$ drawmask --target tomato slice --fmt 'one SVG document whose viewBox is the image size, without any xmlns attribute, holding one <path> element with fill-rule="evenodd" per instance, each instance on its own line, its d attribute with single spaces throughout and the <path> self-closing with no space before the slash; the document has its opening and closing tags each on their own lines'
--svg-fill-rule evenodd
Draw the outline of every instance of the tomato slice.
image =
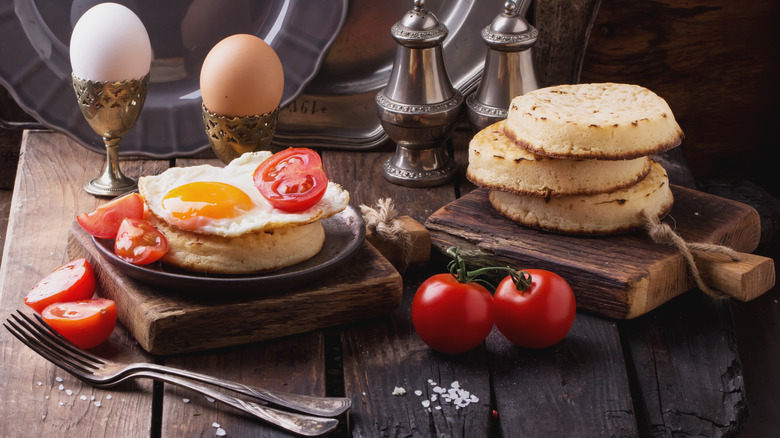
<svg viewBox="0 0 780 438">
<path fill-rule="evenodd" d="M 143 218 L 144 212 L 144 202 L 139 193 L 132 193 L 108 202 L 96 208 L 96 210 L 90 213 L 83 213 L 77 216 L 77 220 L 84 230 L 91 235 L 98 238 L 114 239 L 118 232 L 120 226 L 123 219 L 128 218 L 139 219 Z"/>
<path fill-rule="evenodd" d="M 102 343 L 109 338 L 116 324 L 117 318 L 117 311 L 114 301 L 101 298 L 77 301 L 56 303 L 48 306 L 42 311 L 42 319 L 56 331 L 79 347 L 85 349 L 94 347 Z"/>
<path fill-rule="evenodd" d="M 306 148 L 290 148 L 273 155 L 258 166 L 253 175 L 254 183 L 262 195 L 273 207 L 289 212 L 298 212 L 306 210 L 314 205 L 323 197 L 328 185 L 328 179 L 323 170 L 320 156 L 313 150 Z"/>
<path fill-rule="evenodd" d="M 93 269 L 87 260 L 83 258 L 79 258 L 57 268 L 47 276 L 38 282 L 28 293 L 24 299 L 24 303 L 39 313 L 50 304 L 58 302 L 83 300 L 92 298 L 96 285 L 96 281 Z"/>
<path fill-rule="evenodd" d="M 168 251 L 168 242 L 165 236 L 149 222 L 143 219 L 125 219 L 122 223 L 116 237 L 114 250 L 116 255 L 124 260 L 134 264 L 141 265 L 149 264 L 158 260 Z"/>
</svg>

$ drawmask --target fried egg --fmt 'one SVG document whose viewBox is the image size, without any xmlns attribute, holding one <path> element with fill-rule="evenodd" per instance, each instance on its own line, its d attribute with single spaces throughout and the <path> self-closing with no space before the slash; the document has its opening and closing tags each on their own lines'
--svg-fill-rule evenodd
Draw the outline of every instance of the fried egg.
<svg viewBox="0 0 780 438">
<path fill-rule="evenodd" d="M 163 221 L 177 228 L 191 232 L 229 237 L 237 237 L 247 233 L 260 232 L 286 227 L 306 224 L 333 216 L 346 208 L 349 201 L 349 193 L 333 182 L 329 182 L 323 198 L 310 208 L 301 212 L 291 213 L 272 207 L 259 192 L 253 181 L 253 173 L 260 163 L 271 156 L 271 152 L 261 151 L 243 154 L 224 167 L 205 165 L 171 168 L 158 175 L 141 177 L 138 182 L 139 190 L 150 212 Z"/>
</svg>

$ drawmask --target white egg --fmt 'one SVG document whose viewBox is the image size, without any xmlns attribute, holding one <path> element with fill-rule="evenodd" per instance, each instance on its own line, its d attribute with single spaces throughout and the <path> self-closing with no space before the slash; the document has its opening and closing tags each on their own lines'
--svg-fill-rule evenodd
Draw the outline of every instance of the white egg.
<svg viewBox="0 0 780 438">
<path fill-rule="evenodd" d="M 272 155 L 268 150 L 243 154 L 224 167 L 216 167 L 209 165 L 171 168 L 156 176 L 146 176 L 139 179 L 139 190 L 149 209 L 155 216 L 177 228 L 198 233 L 234 237 L 248 233 L 265 231 L 290 226 L 301 225 L 327 218 L 345 209 L 349 201 L 349 193 L 335 183 L 330 182 L 322 199 L 309 209 L 296 213 L 289 213 L 271 206 L 254 185 L 253 174 L 260 163 Z"/>
<path fill-rule="evenodd" d="M 121 81 L 141 78 L 149 72 L 151 63 L 152 53 L 149 37 L 145 27 L 139 18 L 127 7 L 114 3 L 101 3 L 91 8 L 83 14 L 74 27 L 70 42 L 70 58 L 74 75 L 80 78 L 96 81 Z"/>
</svg>

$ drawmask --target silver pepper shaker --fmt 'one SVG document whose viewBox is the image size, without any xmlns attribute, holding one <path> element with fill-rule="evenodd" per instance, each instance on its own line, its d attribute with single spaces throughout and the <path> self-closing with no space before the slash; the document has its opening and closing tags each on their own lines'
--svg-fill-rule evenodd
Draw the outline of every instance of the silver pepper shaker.
<svg viewBox="0 0 780 438">
<path fill-rule="evenodd" d="M 512 99 L 517 96 L 537 89 L 538 85 L 532 57 L 532 48 L 538 39 L 538 31 L 524 19 L 530 0 L 521 0 L 521 6 L 515 1 L 506 1 L 503 12 L 496 16 L 490 25 L 482 30 L 481 35 L 488 48 L 481 80 L 477 91 L 468 96 L 466 105 L 469 121 L 474 129 L 480 130 L 507 117 L 507 111 Z"/>
<path fill-rule="evenodd" d="M 443 58 L 442 43 L 448 35 L 448 29 L 434 14 L 425 9 L 423 0 L 415 0 L 413 9 L 391 27 L 391 34 L 397 44 L 393 67 L 386 87 L 378 93 L 375 100 L 378 115 L 382 126 L 390 139 L 396 143 L 395 155 L 384 163 L 383 172 L 386 179 L 393 183 L 411 187 L 429 187 L 449 182 L 457 168 L 454 161 L 446 152 L 446 142 L 454 130 L 462 112 L 463 95 L 453 87 L 447 72 Z"/>
</svg>

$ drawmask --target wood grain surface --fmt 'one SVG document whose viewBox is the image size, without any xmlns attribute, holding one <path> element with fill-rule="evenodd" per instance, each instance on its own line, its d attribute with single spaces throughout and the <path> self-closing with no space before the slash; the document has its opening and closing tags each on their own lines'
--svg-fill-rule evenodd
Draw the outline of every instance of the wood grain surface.
<svg viewBox="0 0 780 438">
<path fill-rule="evenodd" d="M 385 258 L 366 241 L 354 257 L 362 266 L 361 270 L 351 269 L 352 257 L 345 265 L 310 283 L 286 291 L 266 291 L 254 293 L 233 293 L 229 290 L 216 290 L 200 293 L 168 290 L 130 278 L 100 255 L 92 239 L 77 223 L 73 221 L 68 240 L 68 255 L 70 259 L 85 257 L 91 262 L 96 274 L 102 295 L 115 301 L 119 310 L 119 318 L 145 350 L 154 354 L 166 355 L 238 345 L 297 334 L 383 315 L 392 311 L 400 303 L 402 283 L 401 276 Z"/>
<path fill-rule="evenodd" d="M 548 436 L 565 429 L 581 431 L 583 436 L 636 436 L 659 432 L 710 430 L 715 435 L 732 433 L 744 425 L 745 403 L 740 366 L 727 303 L 713 303 L 700 294 L 689 294 L 634 320 L 617 322 L 580 312 L 569 335 L 562 343 L 541 352 L 514 348 L 494 331 L 483 346 L 462 356 L 441 355 L 430 350 L 414 333 L 409 311 L 415 289 L 430 274 L 443 271 L 445 261 L 437 250 L 428 264 L 412 264 L 405 273 L 401 306 L 386 315 L 329 329 L 210 351 L 150 357 L 122 324 L 96 353 L 112 359 L 154 361 L 277 389 L 314 394 L 343 394 L 353 399 L 353 409 L 338 436 L 460 436 L 511 435 Z M 68 433 L 89 434 L 101 423 L 100 436 L 200 436 L 214 433 L 213 422 L 223 425 L 231 436 L 285 436 L 223 406 L 166 385 L 139 382 L 111 391 L 92 389 L 61 372 L 4 332 L 0 338 L 4 364 L 0 390 L 11 397 L 0 400 L 0 410 L 18 413 L 35 435 L 45 436 L 67 427 Z M 105 202 L 85 194 L 80 186 L 102 166 L 101 157 L 53 133 L 35 133 L 26 137 L 20 164 L 21 175 L 11 210 L 0 294 L 4 313 L 19 308 L 25 289 L 67 258 L 66 237 L 75 214 Z M 381 164 L 390 154 L 386 151 L 355 153 L 326 151 L 321 155 L 335 182 L 341 179 L 357 203 L 373 204 L 379 196 L 401 201 L 401 212 L 422 222 L 439 208 L 473 189 L 459 174 L 455 184 L 424 190 L 395 186 L 382 179 Z M 428 379 L 445 388 L 456 382 L 481 400 L 461 410 L 447 403 L 429 413 L 421 403 L 434 392 Z M 123 169 L 132 176 L 163 171 L 170 163 L 166 160 L 122 160 Z M 104 401 L 100 411 L 58 391 L 56 377 L 62 377 L 65 390 Z M 458 131 L 453 143 L 456 160 L 463 158 L 468 131 Z M 3 436 L 13 435 L 16 419 L 1 430 Z M 406 396 L 391 395 L 396 386 L 407 389 Z M 11 399 L 25 400 L 25 409 L 18 409 Z"/>
<path fill-rule="evenodd" d="M 741 178 L 752 181 L 780 196 L 780 185 L 776 184 L 775 163 L 767 159 L 777 147 L 775 123 L 780 116 L 780 83 L 776 80 L 780 67 L 780 33 L 775 21 L 780 14 L 780 2 L 773 0 L 758 0 L 750 2 L 750 7 L 728 0 L 698 0 L 692 1 L 670 0 L 603 0 L 588 40 L 581 76 L 581 82 L 622 82 L 638 84 L 649 88 L 667 100 L 686 137 L 682 146 L 690 168 L 697 179 Z"/>
<path fill-rule="evenodd" d="M 683 257 L 675 248 L 655 243 L 643 233 L 601 237 L 580 237 L 541 232 L 517 225 L 496 212 L 487 200 L 487 190 L 481 189 L 464 196 L 440 209 L 427 220 L 426 225 L 431 231 L 433 245 L 442 251 L 451 246 L 459 246 L 475 265 L 506 264 L 513 266 L 538 266 L 558 273 L 568 280 L 575 291 L 579 308 L 596 314 L 614 318 L 629 319 L 642 315 L 695 286 Z M 750 253 L 757 247 L 760 235 L 760 224 L 757 212 L 747 205 L 681 187 L 673 186 L 675 203 L 668 219 L 678 234 L 688 241 L 726 245 L 737 251 Z"/>
</svg>

